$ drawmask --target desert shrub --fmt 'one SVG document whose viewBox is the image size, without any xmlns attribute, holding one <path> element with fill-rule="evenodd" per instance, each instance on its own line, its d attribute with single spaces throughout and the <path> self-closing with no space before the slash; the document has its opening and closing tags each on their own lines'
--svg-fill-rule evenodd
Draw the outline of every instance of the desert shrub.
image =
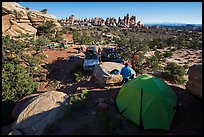
<svg viewBox="0 0 204 137">
<path fill-rule="evenodd" d="M 73 37 L 74 43 L 78 42 L 78 43 L 87 45 L 88 44 L 92 44 L 93 40 L 92 41 L 92 37 L 88 36 L 86 32 L 84 31 L 81 32 L 80 30 L 80 32 L 75 30 L 73 33 Z"/>
<path fill-rule="evenodd" d="M 162 55 L 166 58 L 171 58 L 173 55 L 172 51 L 167 51 Z"/>
<path fill-rule="evenodd" d="M 161 52 L 157 50 L 156 50 L 154 54 L 156 58 L 160 61 L 161 60 L 163 56 Z"/>
<path fill-rule="evenodd" d="M 72 94 L 70 97 L 70 98 L 66 104 L 68 113 L 67 117 L 68 116 L 69 116 L 75 113 L 76 112 L 78 111 L 76 110 L 81 110 L 86 104 L 89 98 L 88 94 L 89 90 L 85 89 L 80 92 L 82 93 Z"/>
<path fill-rule="evenodd" d="M 99 34 L 94 34 L 96 35 L 91 35 L 93 43 L 101 43 L 102 39 L 102 36 Z"/>
<path fill-rule="evenodd" d="M 44 24 L 38 27 L 37 28 L 37 34 L 35 35 L 39 36 L 43 35 L 50 39 L 54 37 L 54 35 L 52 35 L 56 32 L 55 31 L 54 29 L 55 25 L 53 21 L 46 21 Z"/>
<path fill-rule="evenodd" d="M 81 38 L 81 44 L 86 44 L 84 45 L 92 44 L 93 40 L 92 41 L 92 37 L 88 36 L 86 32 L 83 32 Z"/>
<path fill-rule="evenodd" d="M 179 36 L 179 37 L 175 39 L 172 43 L 173 46 L 177 49 L 182 49 L 186 44 L 185 38 L 183 36 Z"/>
<path fill-rule="evenodd" d="M 185 68 L 183 69 L 188 69 L 190 67 L 187 65 L 182 66 Z"/>
<path fill-rule="evenodd" d="M 19 64 L 16 65 L 11 63 L 6 63 L 8 64 L 3 64 L 2 77 L 2 101 L 11 101 L 15 102 L 17 101 L 24 96 L 33 92 L 36 85 L 35 81 L 34 83 L 32 77 L 30 77 L 28 72 L 27 72 L 25 68 L 24 68 Z"/>
<path fill-rule="evenodd" d="M 202 50 L 202 43 L 197 40 L 193 39 L 194 40 L 190 41 L 191 42 L 187 44 L 187 48 L 192 49 L 199 50 L 197 49 Z"/>
<path fill-rule="evenodd" d="M 167 38 L 166 41 L 167 46 L 171 46 L 173 42 L 173 38 Z"/>
<path fill-rule="evenodd" d="M 169 77 L 172 81 L 176 83 L 183 84 L 185 82 L 184 75 L 186 74 L 185 69 L 184 67 L 180 66 L 173 62 L 172 63 L 168 63 L 166 67 L 165 68 L 165 75 Z"/>
<path fill-rule="evenodd" d="M 44 9 L 39 12 L 42 12 L 44 14 L 48 13 L 47 12 L 47 9 Z"/>
<path fill-rule="evenodd" d="M 76 30 L 74 30 L 73 35 L 73 39 L 74 43 L 78 42 L 79 40 L 79 32 Z"/>
<path fill-rule="evenodd" d="M 128 35 L 129 31 L 127 30 L 123 30 L 123 33 L 125 36 Z"/>
<path fill-rule="evenodd" d="M 161 49 L 166 47 L 167 45 L 166 40 L 161 38 L 155 38 L 157 39 L 153 39 L 149 44 L 149 47 L 152 49 L 156 47 L 156 48 Z"/>
<path fill-rule="evenodd" d="M 146 58 L 145 66 L 149 68 L 152 68 L 150 69 L 154 72 L 161 71 L 163 69 L 160 64 L 161 64 L 161 63 L 157 57 L 156 56 L 152 56 L 148 58 Z"/>
<path fill-rule="evenodd" d="M 7 101 L 11 101 L 15 102 L 22 97 L 27 94 L 29 94 L 34 91 L 34 89 L 36 85 L 33 81 L 35 77 L 40 76 L 39 73 L 39 66 L 41 63 L 41 59 L 43 58 L 40 54 L 42 50 L 41 47 L 46 43 L 40 38 L 33 42 L 27 43 L 26 41 L 24 42 L 7 37 L 2 37 L 2 64 L 3 68 L 2 75 L 2 100 Z M 31 55 L 26 53 L 30 51 Z M 29 49 L 25 49 L 25 47 L 27 48 Z M 34 50 L 34 54 L 33 51 L 30 50 Z"/>
<path fill-rule="evenodd" d="M 51 42 L 57 42 L 58 43 L 62 42 L 63 38 L 62 39 L 62 34 L 59 32 L 57 32 L 54 38 L 50 39 L 53 41 Z"/>
<path fill-rule="evenodd" d="M 43 47 L 46 47 L 44 46 L 50 42 L 48 38 L 45 36 L 39 36 L 33 44 L 32 49 L 36 51 L 36 54 L 38 54 L 42 52 L 43 51 Z"/>
<path fill-rule="evenodd" d="M 133 69 L 137 72 L 142 74 L 143 72 L 144 64 L 143 62 L 145 53 L 149 50 L 149 47 L 146 41 L 142 41 L 134 34 L 130 34 L 129 37 L 121 37 L 121 39 L 119 39 L 115 42 L 118 44 L 118 47 L 122 48 L 126 51 L 121 54 L 121 55 L 123 59 L 129 61 L 131 64 Z M 134 56 L 139 56 L 139 58 L 137 59 L 134 58 Z"/>
<path fill-rule="evenodd" d="M 79 72 L 74 73 L 76 83 L 77 82 L 81 82 L 79 81 L 83 80 L 83 76 L 82 73 L 78 71 Z"/>
<path fill-rule="evenodd" d="M 68 99 L 68 104 L 66 105 L 71 105 L 86 98 L 88 91 L 87 89 L 83 90 L 82 89 L 82 93 L 71 96 L 69 100 Z"/>
<path fill-rule="evenodd" d="M 71 33 L 70 28 L 71 27 L 63 26 L 62 27 L 62 33 L 65 34 L 70 34 Z"/>
</svg>

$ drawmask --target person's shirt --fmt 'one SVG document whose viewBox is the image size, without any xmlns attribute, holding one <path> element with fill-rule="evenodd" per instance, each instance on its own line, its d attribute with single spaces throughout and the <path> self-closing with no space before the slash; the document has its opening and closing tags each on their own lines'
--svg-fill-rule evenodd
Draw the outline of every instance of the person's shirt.
<svg viewBox="0 0 204 137">
<path fill-rule="evenodd" d="M 121 74 L 123 78 L 125 78 L 129 79 L 129 78 L 132 74 L 131 68 L 128 66 L 126 66 L 122 68 L 120 74 Z"/>
</svg>

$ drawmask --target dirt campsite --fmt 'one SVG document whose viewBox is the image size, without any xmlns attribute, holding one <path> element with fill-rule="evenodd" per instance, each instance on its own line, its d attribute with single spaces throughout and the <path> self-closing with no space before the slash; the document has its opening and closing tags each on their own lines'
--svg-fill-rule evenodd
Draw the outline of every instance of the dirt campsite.
<svg viewBox="0 0 204 137">
<path fill-rule="evenodd" d="M 70 116 L 74 118 L 69 118 L 69 115 L 64 119 L 61 120 L 49 127 L 47 133 L 59 134 L 121 134 L 170 134 L 174 135 L 191 134 L 201 134 L 202 130 L 201 128 L 202 110 L 201 100 L 186 90 L 184 86 L 183 88 L 175 85 L 169 86 L 174 90 L 178 97 L 178 105 L 179 105 L 172 124 L 171 130 L 167 132 L 155 131 L 145 131 L 140 129 L 131 122 L 126 120 L 118 114 L 117 107 L 115 101 L 116 97 L 115 92 L 118 92 L 120 89 L 120 87 L 105 87 L 99 83 L 94 79 L 91 78 L 92 72 L 83 72 L 84 77 L 85 75 L 85 80 L 79 83 L 73 87 L 71 91 L 75 88 L 75 90 L 80 89 L 94 90 L 90 94 L 90 96 L 86 103 L 82 104 L 78 110 L 77 107 L 74 113 Z M 60 57 L 65 59 L 69 56 L 75 51 L 74 47 L 67 50 L 70 52 L 55 53 L 47 52 L 48 56 L 48 62 L 52 62 L 53 57 L 56 59 Z M 96 103 L 100 98 L 104 99 L 104 102 L 109 106 L 105 106 L 105 110 L 101 110 L 100 106 Z M 66 70 L 68 69 L 65 64 L 61 64 L 61 69 Z M 59 74 L 56 73 L 52 78 L 58 78 Z M 66 71 L 62 71 L 65 73 L 61 75 L 67 76 Z M 80 60 L 75 62 L 76 64 L 80 62 Z M 62 88 L 62 91 L 66 89 L 67 88 Z M 69 69 L 73 69 L 70 66 Z M 65 129 L 61 127 L 67 127 Z M 77 119 L 78 122 L 74 121 Z"/>
<path fill-rule="evenodd" d="M 180 135 L 201 134 L 202 130 L 201 125 L 202 114 L 202 110 L 201 99 L 200 99 L 189 92 L 184 88 L 174 85 L 170 85 L 170 86 L 176 94 L 178 98 L 178 106 L 170 131 L 144 130 L 138 127 L 132 122 L 126 119 L 119 114 L 116 103 L 116 98 L 121 86 L 105 86 L 92 77 L 92 71 L 84 71 L 82 67 L 84 54 L 83 52 L 79 53 L 77 49 L 79 46 L 75 45 L 67 49 L 55 50 L 48 50 L 43 52 L 48 57 L 44 60 L 46 63 L 45 69 L 48 73 L 46 82 L 42 83 L 38 90 L 45 89 L 49 91 L 55 89 L 69 94 L 73 94 L 85 89 L 90 91 L 86 100 L 82 102 L 77 103 L 63 118 L 49 126 L 45 129 L 45 134 L 58 135 L 85 134 L 91 135 L 92 134 L 98 135 L 107 134 L 131 134 L 129 135 L 138 134 L 144 135 L 147 134 L 159 134 Z M 83 80 L 79 82 L 75 82 L 73 74 L 77 69 L 82 72 L 83 76 Z M 11 129 L 11 125 L 9 126 L 3 126 L 3 132 L 4 134 L 8 133 Z M 74 56 L 78 57 L 70 61 L 70 56 Z"/>
</svg>

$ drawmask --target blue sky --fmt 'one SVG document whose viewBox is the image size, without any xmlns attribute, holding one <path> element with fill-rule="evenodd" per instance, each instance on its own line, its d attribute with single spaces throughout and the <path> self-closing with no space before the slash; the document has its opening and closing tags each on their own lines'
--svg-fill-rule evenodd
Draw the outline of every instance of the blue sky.
<svg viewBox="0 0 204 137">
<path fill-rule="evenodd" d="M 202 24 L 202 2 L 17 2 L 24 7 L 28 7 L 33 10 L 38 10 L 47 9 L 49 14 L 53 14 L 59 19 L 68 17 L 73 14 L 77 18 L 88 18 L 101 17 L 105 19 L 107 17 L 115 17 L 118 21 L 118 17 L 123 18 L 128 12 L 130 16 L 135 15 L 138 22 L 139 20 L 143 23 L 155 23 L 170 22 L 187 23 L 198 24 Z"/>
</svg>

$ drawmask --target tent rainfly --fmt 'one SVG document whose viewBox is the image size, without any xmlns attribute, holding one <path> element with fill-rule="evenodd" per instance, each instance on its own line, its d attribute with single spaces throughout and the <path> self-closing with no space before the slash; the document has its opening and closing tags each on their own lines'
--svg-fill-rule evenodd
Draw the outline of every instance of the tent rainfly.
<svg viewBox="0 0 204 137">
<path fill-rule="evenodd" d="M 117 106 L 121 115 L 126 118 L 133 122 L 139 126 L 145 129 L 156 129 L 169 130 L 174 116 L 176 111 L 177 97 L 173 90 L 162 80 L 158 78 L 152 76 L 146 75 L 142 75 L 126 83 L 120 90 L 118 95 L 116 99 Z"/>
</svg>

